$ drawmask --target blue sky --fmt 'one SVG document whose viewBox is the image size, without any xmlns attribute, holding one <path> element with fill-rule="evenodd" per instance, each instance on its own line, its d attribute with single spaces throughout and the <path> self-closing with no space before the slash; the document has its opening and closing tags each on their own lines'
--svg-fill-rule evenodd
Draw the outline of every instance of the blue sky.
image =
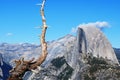
<svg viewBox="0 0 120 80">
<path fill-rule="evenodd" d="M 65 35 L 69 34 L 73 34 L 71 31 L 72 29 L 81 24 L 86 23 L 86 24 L 89 23 L 100 22 L 104 22 L 102 21 L 109 23 L 110 27 L 104 29 L 104 33 L 111 43 L 113 47 L 115 47 L 120 48 L 120 9 L 120 0 L 46 0 L 45 11 L 45 12 L 48 28 L 46 37 L 47 41 L 55 40 Z M 41 18 L 39 10 L 40 10 L 40 7 L 35 4 L 37 4 L 41 3 L 41 0 L 0 0 L 0 43 L 4 42 L 11 43 L 22 43 L 26 42 L 31 43 L 35 43 L 39 44 L 39 36 L 41 32 L 41 29 L 38 29 L 38 26 L 41 26 L 42 22 L 41 23 Z"/>
</svg>

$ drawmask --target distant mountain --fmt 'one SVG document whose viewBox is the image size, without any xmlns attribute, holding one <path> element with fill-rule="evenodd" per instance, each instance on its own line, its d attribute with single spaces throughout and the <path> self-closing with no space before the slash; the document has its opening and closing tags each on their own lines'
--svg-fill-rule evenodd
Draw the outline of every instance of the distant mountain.
<svg viewBox="0 0 120 80">
<path fill-rule="evenodd" d="M 29 55 L 30 57 L 30 54 L 36 54 L 34 53 L 35 49 L 39 47 L 39 45 L 29 44 L 30 43 L 16 44 L 11 44 L 5 43 L 1 43 L 0 46 L 0 54 L 2 54 L 3 58 L 3 59 L 6 63 L 10 63 L 12 66 L 12 60 L 14 59 L 18 59 L 22 56 L 26 57 L 27 54 L 27 57 L 27 59 Z"/>
<path fill-rule="evenodd" d="M 23 57 L 23 56 L 27 58 L 28 59 L 33 55 L 37 53 L 39 53 L 39 51 L 36 52 L 36 51 L 39 46 L 40 45 L 31 44 L 27 43 L 19 44 L 15 44 L 1 43 L 0 46 L 0 80 L 7 80 L 7 78 L 9 75 L 9 70 L 13 69 L 12 68 L 13 65 L 14 67 L 14 63 L 13 60 L 18 59 L 21 57 Z M 33 56 L 34 57 L 37 55 Z"/>
<path fill-rule="evenodd" d="M 85 28 L 80 28 L 78 31 L 77 36 L 67 35 L 54 41 L 48 42 L 48 55 L 45 61 L 42 65 L 42 70 L 38 73 L 34 75 L 30 72 L 26 73 L 25 77 L 24 75 L 24 80 L 30 80 L 32 77 L 32 80 L 92 80 L 94 79 L 92 78 L 97 78 L 93 80 L 108 80 L 106 78 L 114 80 L 116 80 L 120 79 L 120 78 L 116 79 L 117 74 L 120 74 L 116 71 L 117 67 L 113 65 L 115 64 L 113 63 L 118 63 L 115 54 L 116 53 L 117 56 L 119 56 L 119 49 L 114 48 L 115 52 L 115 53 L 114 52 L 109 42 L 101 31 L 96 28 L 92 27 L 87 27 L 87 29 Z M 0 54 L 2 55 L 3 59 L 4 62 L 13 66 L 14 66 L 13 62 L 11 62 L 15 59 L 19 59 L 21 57 L 25 57 L 26 60 L 33 58 L 33 57 L 38 58 L 41 53 L 41 46 L 27 43 L 19 44 L 15 44 L 1 43 L 0 46 Z M 1 76 L 3 74 L 2 71 L 0 72 Z M 3 70 L 1 67 L 0 69 Z M 106 71 L 106 72 L 103 71 L 107 70 Z"/>
<path fill-rule="evenodd" d="M 41 47 L 40 45 L 36 45 L 27 43 L 19 44 L 15 44 L 1 43 L 0 46 L 0 53 L 3 57 L 3 59 L 4 61 L 12 66 L 14 66 L 14 64 L 13 60 L 15 59 L 19 59 L 21 57 L 25 57 L 26 60 L 30 59 L 34 57 L 34 58 L 38 58 L 41 53 Z M 74 36 L 70 35 L 66 35 L 66 36 L 55 41 L 48 42 L 48 51 L 49 53 L 47 57 L 46 62 L 43 63 L 43 65 L 47 65 L 47 63 L 48 63 L 54 58 L 56 57 L 54 56 L 58 56 L 58 54 L 62 56 L 64 54 L 59 54 L 62 52 L 68 53 L 68 51 L 66 51 L 67 49 L 70 50 L 68 48 L 72 46 L 67 47 L 65 46 L 69 44 L 73 45 L 73 41 L 74 42 L 76 38 Z"/>
</svg>

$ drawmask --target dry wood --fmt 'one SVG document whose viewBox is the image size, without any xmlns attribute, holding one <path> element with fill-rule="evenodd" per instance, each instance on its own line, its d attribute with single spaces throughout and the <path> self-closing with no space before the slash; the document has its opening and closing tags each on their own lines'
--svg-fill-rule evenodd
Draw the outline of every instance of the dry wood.
<svg viewBox="0 0 120 80">
<path fill-rule="evenodd" d="M 37 60 L 34 61 L 34 58 L 28 61 L 24 60 L 24 58 L 22 58 L 19 60 L 15 60 L 15 63 L 16 65 L 10 72 L 11 75 L 9 76 L 8 80 L 22 80 L 22 78 L 24 75 L 26 71 L 30 71 L 36 69 L 37 67 L 38 66 L 39 66 L 44 62 L 46 58 L 48 53 L 47 50 L 47 44 L 45 40 L 45 37 L 47 28 L 46 21 L 44 13 L 44 7 L 46 0 L 43 0 L 41 7 L 40 14 L 41 12 L 42 22 L 43 26 L 42 27 L 41 40 L 40 38 L 41 44 L 42 52 L 40 56 Z"/>
</svg>

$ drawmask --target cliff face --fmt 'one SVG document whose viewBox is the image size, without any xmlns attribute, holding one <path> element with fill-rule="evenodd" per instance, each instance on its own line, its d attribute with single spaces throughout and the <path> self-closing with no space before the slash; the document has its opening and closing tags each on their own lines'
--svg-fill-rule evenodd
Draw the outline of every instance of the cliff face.
<svg viewBox="0 0 120 80">
<path fill-rule="evenodd" d="M 7 80 L 7 79 L 9 76 L 9 70 L 13 68 L 12 67 L 3 61 L 2 54 L 0 54 L 0 80 Z"/>
<path fill-rule="evenodd" d="M 113 61 L 113 62 L 118 64 L 118 60 L 117 59 L 114 51 L 111 45 L 105 36 L 98 28 L 94 27 L 80 27 L 78 28 L 77 43 L 79 52 L 84 54 L 85 52 L 85 54 L 89 53 L 93 53 L 91 54 L 95 57 L 101 57 L 109 59 Z"/>
<path fill-rule="evenodd" d="M 37 73 L 33 75 L 31 72 L 26 73 L 25 77 L 24 75 L 24 80 L 67 80 L 92 80 L 92 78 L 96 77 L 97 80 L 106 80 L 106 77 L 113 77 L 110 79 L 117 80 L 116 77 L 118 73 L 119 76 L 119 72 L 118 72 L 116 67 L 112 65 L 106 64 L 106 58 L 112 61 L 112 63 L 118 63 L 116 56 L 109 42 L 102 32 L 98 29 L 94 27 L 82 27 L 78 29 L 77 37 L 70 35 L 66 35 L 66 36 L 54 41 L 48 42 L 48 55 L 45 61 L 42 65 L 42 70 L 41 70 Z M 19 57 L 24 56 L 26 60 L 33 58 L 33 57 L 38 58 L 38 57 L 40 54 L 41 50 L 41 46 L 28 44 L 27 43 L 23 44 L 19 44 L 11 45 L 5 43 L 0 45 L 0 53 L 2 53 L 3 59 L 1 57 L 0 60 L 1 64 L 2 64 L 6 63 L 4 61 L 8 62 L 9 64 L 14 59 L 21 58 Z M 0 75 L 3 76 L 3 74 L 7 74 L 2 72 L 6 72 L 2 70 L 5 69 L 9 69 L 4 67 L 6 66 L 0 66 Z M 98 60 L 95 58 L 92 57 L 97 57 L 98 59 Z M 95 67 L 99 68 L 100 69 L 96 69 Z M 116 68 L 115 70 L 110 70 L 113 69 Z M 96 63 L 96 61 L 98 62 L 100 63 Z M 91 75 L 96 74 L 93 76 Z M 106 71 L 106 73 L 103 72 Z M 93 73 L 90 72 L 92 71 Z M 111 74 L 114 73 L 116 74 Z M 119 77 L 118 80 L 120 79 Z"/>
<path fill-rule="evenodd" d="M 114 48 L 114 50 L 119 62 L 120 64 L 120 48 Z"/>
<path fill-rule="evenodd" d="M 76 37 L 75 37 L 71 35 L 67 35 L 67 36 L 61 38 L 48 44 L 48 53 L 49 53 L 45 61 L 42 66 L 43 69 L 37 74 L 33 75 L 30 75 L 34 77 L 31 79 L 30 76 L 28 80 L 68 80 L 70 77 L 71 79 L 72 80 L 73 80 L 78 77 L 76 77 L 78 73 L 78 72 L 80 69 L 79 65 L 80 63 L 80 57 L 79 52 L 78 54 L 75 44 L 76 46 Z M 27 78 L 29 74 L 28 72 L 28 75 L 25 76 L 24 80 L 26 80 L 26 76 Z M 73 74 L 75 75 L 72 75 Z"/>
<path fill-rule="evenodd" d="M 1 68 L 1 67 L 3 64 L 2 55 L 0 53 L 0 80 L 1 80 L 3 76 L 3 72 Z"/>
<path fill-rule="evenodd" d="M 98 29 L 94 27 L 83 27 L 78 29 L 77 37 L 76 37 L 69 35 L 57 40 L 50 44 L 48 44 L 48 51 L 49 53 L 47 59 L 43 64 L 43 68 L 38 74 L 34 75 L 31 76 L 33 76 L 32 80 L 40 80 L 38 79 L 47 80 L 91 80 L 94 78 L 95 78 L 94 80 L 100 79 L 105 80 L 106 80 L 107 77 L 111 79 L 116 79 L 117 74 L 117 69 L 115 70 L 112 69 L 117 68 L 115 67 L 110 67 L 114 64 L 110 65 L 107 63 L 110 59 L 112 62 L 113 63 L 117 63 L 118 65 L 118 61 L 114 52 L 111 46 L 111 45 L 102 32 Z M 110 68 L 113 70 L 113 71 L 106 70 Z M 110 72 L 115 73 L 116 73 L 116 74 L 109 74 Z M 97 67 L 94 71 L 93 67 Z M 104 71 L 105 70 L 108 72 L 104 73 Z M 92 74 L 97 74 L 93 76 L 92 75 Z M 102 74 L 104 74 L 104 75 L 102 78 Z M 111 76 L 113 77 L 111 78 L 110 78 Z M 116 72 L 112 72 L 115 71 L 116 71 Z M 113 76 L 111 75 L 115 75 Z M 98 68 L 100 69 L 97 69 Z M 110 75 L 107 75 L 108 74 Z"/>
</svg>

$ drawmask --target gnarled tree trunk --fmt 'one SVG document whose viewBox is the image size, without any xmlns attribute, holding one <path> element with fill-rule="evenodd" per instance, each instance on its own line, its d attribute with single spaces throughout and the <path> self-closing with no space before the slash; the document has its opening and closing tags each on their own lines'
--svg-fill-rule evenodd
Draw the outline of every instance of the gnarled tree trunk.
<svg viewBox="0 0 120 80">
<path fill-rule="evenodd" d="M 46 31 L 47 29 L 46 20 L 44 14 L 44 9 L 45 1 L 47 0 L 43 0 L 41 7 L 40 14 L 41 12 L 43 26 L 42 27 L 41 40 L 40 39 L 41 43 L 42 53 L 38 59 L 34 61 L 34 57 L 32 60 L 27 61 L 23 60 L 25 59 L 23 58 L 19 60 L 15 60 L 16 66 L 10 71 L 10 75 L 8 79 L 9 80 L 22 80 L 22 78 L 24 75 L 26 71 L 28 71 L 33 70 L 37 68 L 37 66 L 39 66 L 44 62 L 46 58 L 48 53 L 47 50 L 47 44 L 45 40 Z"/>
</svg>

